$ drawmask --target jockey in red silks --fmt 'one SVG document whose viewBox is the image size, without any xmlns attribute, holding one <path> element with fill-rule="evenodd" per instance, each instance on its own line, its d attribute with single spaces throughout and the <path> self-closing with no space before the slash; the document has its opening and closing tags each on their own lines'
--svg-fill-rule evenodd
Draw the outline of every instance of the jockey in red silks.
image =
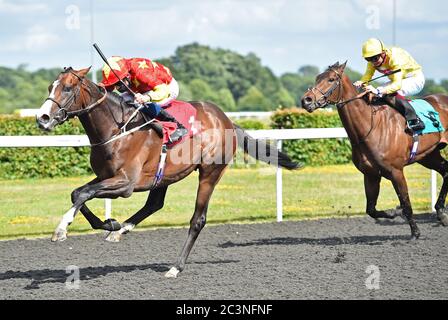
<svg viewBox="0 0 448 320">
<path fill-rule="evenodd" d="M 187 129 L 163 108 L 176 99 L 179 94 L 179 87 L 177 82 L 173 77 L 170 70 L 162 64 L 143 58 L 134 58 L 128 59 L 118 56 L 113 56 L 108 59 L 110 67 L 106 64 L 102 70 L 103 79 L 101 82 L 108 91 L 118 90 L 126 101 L 132 101 L 145 107 L 141 110 L 153 118 L 157 118 L 162 121 L 173 122 L 177 124 L 177 128 L 175 132 L 171 134 L 170 141 L 175 142 L 188 133 Z M 135 97 L 131 95 L 121 81 L 131 88 L 132 91 L 136 93 Z M 111 67 L 114 72 L 109 68 Z"/>
<path fill-rule="evenodd" d="M 380 97 L 389 104 L 395 107 L 398 111 L 404 115 L 407 121 L 409 129 L 415 132 L 424 129 L 425 125 L 417 116 L 413 107 L 405 97 L 417 95 L 423 90 L 425 83 L 425 78 L 421 67 L 408 52 L 401 48 L 397 47 L 387 48 L 381 40 L 372 37 L 363 44 L 362 55 L 368 62 L 366 71 L 362 79 L 354 84 L 357 87 L 365 86 L 372 78 L 376 70 L 388 76 L 391 81 L 380 87 L 376 88 L 372 86 L 367 86 L 364 88 Z"/>
</svg>

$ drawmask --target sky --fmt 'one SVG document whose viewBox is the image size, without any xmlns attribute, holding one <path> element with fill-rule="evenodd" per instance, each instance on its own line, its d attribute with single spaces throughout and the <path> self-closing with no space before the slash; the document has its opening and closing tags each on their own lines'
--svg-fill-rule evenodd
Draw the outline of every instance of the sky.
<svg viewBox="0 0 448 320">
<path fill-rule="evenodd" d="M 366 66 L 361 56 L 362 43 L 370 37 L 380 38 L 388 45 L 393 45 L 393 0 L 387 0 L 176 0 L 141 1 L 133 0 L 42 0 L 38 1 L 18 0 L 0 0 L 0 65 L 10 67 L 27 64 L 30 71 L 40 68 L 70 66 L 82 68 L 92 64 L 99 69 L 103 64 L 98 56 L 92 57 L 92 39 L 99 44 L 106 56 L 117 55 L 155 59 L 172 56 L 178 46 L 195 42 L 215 48 L 228 49 L 242 54 L 255 53 L 261 60 L 263 65 L 268 67 L 277 75 L 298 70 L 302 65 L 316 65 L 322 69 L 335 62 L 348 60 L 349 67 L 362 72 Z M 437 0 L 396 0 L 397 7 L 396 34 L 396 44 L 409 51 L 422 66 L 427 77 L 439 80 L 448 77 L 448 2 Z"/>
</svg>

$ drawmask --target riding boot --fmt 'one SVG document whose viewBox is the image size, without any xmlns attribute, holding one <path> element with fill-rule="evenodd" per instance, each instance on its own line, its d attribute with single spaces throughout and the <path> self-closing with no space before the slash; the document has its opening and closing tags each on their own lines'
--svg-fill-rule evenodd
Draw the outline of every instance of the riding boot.
<svg viewBox="0 0 448 320">
<path fill-rule="evenodd" d="M 421 131 L 425 129 L 425 125 L 422 120 L 418 117 L 414 109 L 410 103 L 407 99 L 404 99 L 396 98 L 396 105 L 398 109 L 400 109 L 404 110 L 404 115 L 408 125 L 408 128 L 414 133 Z"/>
<path fill-rule="evenodd" d="M 170 135 L 169 139 L 171 142 L 175 142 L 182 138 L 182 137 L 188 133 L 188 131 L 186 128 L 164 109 L 161 109 L 157 117 L 159 120 L 169 122 L 173 122 L 177 124 L 177 128 L 175 132 L 174 133 Z"/>
</svg>

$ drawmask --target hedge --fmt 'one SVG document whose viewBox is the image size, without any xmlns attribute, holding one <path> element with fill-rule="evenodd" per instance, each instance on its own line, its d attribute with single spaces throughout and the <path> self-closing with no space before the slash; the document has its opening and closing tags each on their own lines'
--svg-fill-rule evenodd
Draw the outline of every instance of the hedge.
<svg viewBox="0 0 448 320">
<path fill-rule="evenodd" d="M 0 179 L 40 178 L 45 177 L 61 177 L 85 175 L 92 174 L 90 167 L 89 157 L 90 151 L 90 147 L 56 147 L 52 148 L 0 148 Z M 0 118 L 0 135 L 81 135 L 85 133 L 79 121 L 73 120 L 67 122 L 60 126 L 56 127 L 54 131 L 50 133 L 45 133 L 38 128 L 34 118 L 21 118 L 17 116 L 2 115 Z"/>
<path fill-rule="evenodd" d="M 53 148 L 0 148 L 0 179 L 9 179 L 76 176 L 92 174 L 89 161 L 90 147 L 55 147 Z M 351 159 L 351 148 L 347 139 L 320 139 L 316 140 L 284 141 L 284 150 L 296 160 L 306 164 L 316 166 L 320 165 L 349 163 Z M 342 125 L 336 112 L 317 112 L 310 114 L 298 109 L 287 109 L 277 111 L 271 118 L 271 127 L 277 129 L 341 127 Z M 34 118 L 21 118 L 17 116 L 3 115 L 0 119 L 0 135 L 80 135 L 85 134 L 79 120 L 71 120 L 60 126 L 57 126 L 53 132 L 46 133 L 37 128 Z M 238 120 L 238 124 L 247 129 L 266 129 L 270 127 L 264 122 L 253 120 Z"/>
<path fill-rule="evenodd" d="M 330 139 L 300 140 L 284 141 L 284 149 L 294 160 L 299 161 L 307 165 L 315 166 L 335 164 L 345 164 L 351 162 L 351 148 L 349 139 Z M 317 111 L 311 114 L 301 109 L 295 108 L 280 110 L 273 114 L 272 119 L 272 128 L 277 129 L 314 128 L 335 128 L 343 126 L 336 111 Z"/>
</svg>

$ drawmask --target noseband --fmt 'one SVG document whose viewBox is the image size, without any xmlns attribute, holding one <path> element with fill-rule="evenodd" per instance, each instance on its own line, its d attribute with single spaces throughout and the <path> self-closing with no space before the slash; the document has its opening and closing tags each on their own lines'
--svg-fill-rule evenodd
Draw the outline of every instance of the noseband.
<svg viewBox="0 0 448 320">
<path fill-rule="evenodd" d="M 69 72 L 76 77 L 79 81 L 75 89 L 72 93 L 63 103 L 59 102 L 49 96 L 45 101 L 50 101 L 56 104 L 59 109 L 54 118 L 59 124 L 64 122 L 68 119 L 72 117 L 78 116 L 90 112 L 94 108 L 102 103 L 106 99 L 107 93 L 107 89 L 103 88 L 104 92 L 103 96 L 98 100 L 85 108 L 79 110 L 73 111 L 68 111 L 76 101 L 77 96 L 80 94 L 81 89 L 84 84 L 84 77 L 81 77 L 76 74 L 71 67 L 65 69 L 63 73 Z"/>
</svg>

